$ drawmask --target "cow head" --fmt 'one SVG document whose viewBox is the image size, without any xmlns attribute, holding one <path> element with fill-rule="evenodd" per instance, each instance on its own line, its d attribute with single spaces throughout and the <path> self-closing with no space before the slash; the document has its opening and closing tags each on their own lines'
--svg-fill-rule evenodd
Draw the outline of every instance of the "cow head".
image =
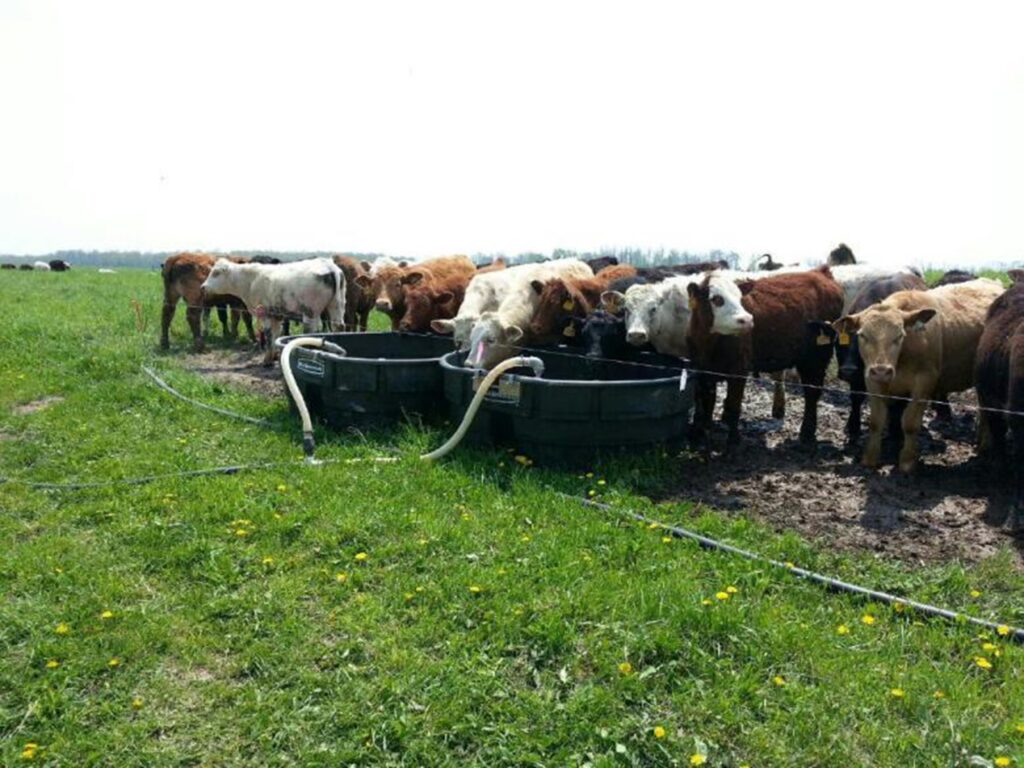
<svg viewBox="0 0 1024 768">
<path fill-rule="evenodd" d="M 579 332 L 586 355 L 590 357 L 614 357 L 618 350 L 625 346 L 625 324 L 622 318 L 603 310 L 597 310 L 588 316 Z"/>
<path fill-rule="evenodd" d="M 404 309 L 403 273 L 401 269 L 396 267 L 386 267 L 379 270 L 372 279 L 371 290 L 375 298 L 375 309 L 389 315 L 393 315 Z"/>
<path fill-rule="evenodd" d="M 859 352 L 859 344 L 857 335 L 844 330 L 840 330 L 831 323 L 819 321 L 809 322 L 809 331 L 812 336 L 812 344 L 833 347 L 837 364 L 838 376 L 840 380 L 852 384 L 855 380 L 858 373 L 863 371 L 863 367 Z"/>
<path fill-rule="evenodd" d="M 852 338 L 856 333 L 861 357 L 869 379 L 881 384 L 891 383 L 895 377 L 897 365 L 906 340 L 909 335 L 923 332 L 937 313 L 932 307 L 913 310 L 902 310 L 897 307 L 883 303 L 853 315 L 848 315 L 836 321 L 833 326 L 838 333 L 846 333 Z"/>
<path fill-rule="evenodd" d="M 497 312 L 484 312 L 473 326 L 470 336 L 469 352 L 463 364 L 467 367 L 489 369 L 515 354 L 516 350 L 510 346 L 518 344 L 523 338 L 523 330 L 515 325 L 505 325 Z"/>
<path fill-rule="evenodd" d="M 205 295 L 213 295 L 227 293 L 231 293 L 231 280 L 233 269 L 233 265 L 231 261 L 225 258 L 218 258 L 200 287 Z"/>
<path fill-rule="evenodd" d="M 1007 273 L 1013 285 L 1020 285 L 1024 284 L 1024 269 L 1010 269 Z"/>
<path fill-rule="evenodd" d="M 425 332 L 431 328 L 434 321 L 445 314 L 454 315 L 454 311 L 445 311 L 455 298 L 454 294 L 450 291 L 437 292 L 426 284 L 415 284 L 407 287 L 405 293 L 405 311 L 399 324 L 399 330 L 410 332 Z"/>
<path fill-rule="evenodd" d="M 530 325 L 530 332 L 540 340 L 549 340 L 553 337 L 561 336 L 565 330 L 570 327 L 573 316 L 579 314 L 586 314 L 587 307 L 579 305 L 581 300 L 576 298 L 562 279 L 555 278 L 544 282 L 537 280 L 531 281 L 531 288 L 539 298 Z M 570 336 L 575 332 L 569 331 Z"/>
<path fill-rule="evenodd" d="M 702 310 L 710 315 L 710 332 L 722 335 L 740 335 L 752 332 L 754 323 L 753 316 L 743 307 L 742 298 L 754 285 L 748 280 L 738 284 L 726 276 L 713 273 L 700 282 L 693 282 L 688 285 L 688 293 L 691 300 L 691 310 L 695 312 Z"/>
<path fill-rule="evenodd" d="M 602 304 L 610 313 L 622 315 L 625 325 L 626 340 L 632 345 L 641 346 L 648 344 L 651 336 L 651 325 L 658 308 L 658 299 L 654 285 L 638 284 L 629 287 L 624 294 L 617 291 L 606 291 L 601 295 Z"/>
<path fill-rule="evenodd" d="M 442 335 L 452 335 L 457 350 L 462 351 L 468 350 L 469 346 L 471 333 L 478 319 L 478 315 L 458 315 L 452 319 L 435 319 L 430 322 L 431 329 Z"/>
</svg>

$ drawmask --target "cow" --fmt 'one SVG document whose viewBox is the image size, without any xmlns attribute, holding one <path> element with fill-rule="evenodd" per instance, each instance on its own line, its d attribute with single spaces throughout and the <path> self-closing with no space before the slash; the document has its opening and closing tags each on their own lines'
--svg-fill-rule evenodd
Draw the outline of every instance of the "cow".
<svg viewBox="0 0 1024 768">
<path fill-rule="evenodd" d="M 589 259 L 584 259 L 584 264 L 585 262 L 595 275 L 605 268 L 619 265 L 619 259 L 614 256 L 602 256 Z"/>
<path fill-rule="evenodd" d="M 305 331 L 312 332 L 324 311 L 329 315 L 332 330 L 341 330 L 344 325 L 346 296 L 344 275 L 331 259 L 318 258 L 277 265 L 238 263 L 222 258 L 217 260 L 202 286 L 205 294 L 225 294 L 239 297 L 250 311 L 260 317 L 267 340 L 263 364 L 271 367 L 275 356 L 274 342 L 281 334 L 282 318 L 291 315 L 301 315 Z"/>
<path fill-rule="evenodd" d="M 530 321 L 530 332 L 535 340 L 542 343 L 555 343 L 565 334 L 571 335 L 576 331 L 571 319 L 584 319 L 600 305 L 601 296 L 612 282 L 636 275 L 636 269 L 628 265 L 612 265 L 604 268 L 591 278 L 575 279 L 557 277 L 546 280 L 532 280 L 531 285 L 539 297 L 536 310 Z"/>
<path fill-rule="evenodd" d="M 860 437 L 863 405 L 867 397 L 863 362 L 860 356 L 857 334 L 838 333 L 829 322 L 819 322 L 817 326 L 818 333 L 828 336 L 834 346 L 839 378 L 850 386 L 851 407 L 846 427 L 846 433 L 852 440 Z M 901 273 L 891 277 L 880 278 L 865 285 L 854 299 L 848 309 L 848 313 L 858 313 L 882 301 L 892 294 L 904 290 L 926 290 L 927 286 L 921 277 L 908 273 Z"/>
<path fill-rule="evenodd" d="M 273 265 L 283 263 L 280 258 L 267 255 L 254 255 L 247 260 L 252 263 Z"/>
<path fill-rule="evenodd" d="M 717 382 L 724 376 L 727 380 L 727 393 L 723 417 L 728 427 L 728 443 L 730 448 L 739 443 L 739 422 L 746 379 L 751 372 L 782 371 L 795 367 L 804 385 L 805 407 L 799 440 L 811 445 L 816 437 L 817 405 L 832 352 L 830 345 L 821 343 L 813 326 L 816 321 L 838 319 L 843 305 L 842 288 L 832 279 L 828 267 L 738 282 L 716 271 L 687 286 L 692 301 L 688 345 L 690 356 L 699 372 L 693 435 L 698 442 L 706 437 L 715 405 Z"/>
<path fill-rule="evenodd" d="M 882 434 L 887 422 L 890 396 L 911 398 L 902 415 L 903 442 L 898 461 L 899 470 L 908 474 L 916 469 L 919 453 L 918 440 L 925 403 L 936 396 L 965 390 L 973 385 L 974 359 L 989 308 L 1003 291 L 1002 283 L 985 278 L 928 290 L 901 291 L 858 313 L 845 315 L 833 325 L 838 333 L 858 334 L 860 354 L 867 372 L 866 384 L 870 399 L 870 429 L 868 441 L 861 461 L 865 467 L 874 468 L 880 464 Z"/>
<path fill-rule="evenodd" d="M 856 264 L 857 262 L 852 250 L 844 243 L 840 243 L 836 248 L 831 251 L 826 262 L 827 266 L 831 267 Z"/>
<path fill-rule="evenodd" d="M 1014 284 L 1002 295 L 995 300 L 989 309 L 975 358 L 974 379 L 979 405 L 979 446 L 983 457 L 996 463 L 1000 474 L 1009 474 L 1013 496 L 1006 524 L 1014 534 L 1024 528 L 1024 270 L 1017 269 L 1008 271 Z M 1006 435 L 1008 428 L 1012 439 L 1012 459 L 1008 450 Z"/>
<path fill-rule="evenodd" d="M 18 269 L 22 271 L 32 271 L 34 268 L 32 264 L 24 263 L 19 265 Z"/>
<path fill-rule="evenodd" d="M 542 281 L 556 277 L 567 279 L 583 279 L 593 277 L 593 273 L 585 263 L 577 259 L 561 259 L 548 262 L 525 265 L 477 277 L 470 286 L 478 280 L 493 276 L 501 279 L 500 302 L 496 309 L 482 312 L 471 328 L 468 354 L 463 362 L 467 367 L 490 368 L 514 354 L 515 348 L 532 342 L 529 326 L 540 297 L 533 285 L 534 280 Z M 453 322 L 462 317 L 466 301 Z"/>
<path fill-rule="evenodd" d="M 624 293 L 612 290 L 605 291 L 601 297 L 602 306 L 614 313 L 623 315 L 626 329 L 626 338 L 629 343 L 638 346 L 651 344 L 658 353 L 683 357 L 687 352 L 687 333 L 690 317 L 690 303 L 688 297 L 688 285 L 701 279 L 699 275 L 678 275 L 656 282 L 638 282 L 627 289 Z"/>
<path fill-rule="evenodd" d="M 31 268 L 36 271 L 42 271 L 46 272 L 51 271 L 51 267 L 49 263 L 44 261 L 34 261 Z"/>
<path fill-rule="evenodd" d="M 217 307 L 225 338 L 237 338 L 239 319 L 243 320 L 250 339 L 256 340 L 251 318 L 240 299 L 233 296 L 203 295 L 202 285 L 216 261 L 216 256 L 199 253 L 179 253 L 166 259 L 161 270 L 164 287 L 164 303 L 162 312 L 160 346 L 163 350 L 169 348 L 169 330 L 179 299 L 184 299 L 186 306 L 186 318 L 192 332 L 195 352 L 202 352 L 205 348 L 205 338 L 209 332 L 211 307 Z M 226 309 L 229 305 L 231 309 L 230 325 Z M 100 273 L 112 273 L 113 270 L 99 269 Z"/>
<path fill-rule="evenodd" d="M 603 309 L 597 309 L 584 320 L 573 319 L 573 329 L 569 342 L 579 339 L 577 344 L 582 347 L 586 356 L 590 357 L 626 361 L 635 361 L 640 359 L 643 354 L 654 351 L 652 345 L 638 346 L 628 343 L 626 339 L 625 322 L 623 318 Z"/>
<path fill-rule="evenodd" d="M 71 270 L 71 264 L 65 260 L 59 259 L 55 259 L 48 262 L 50 270 L 60 272 Z"/>
<path fill-rule="evenodd" d="M 346 301 L 344 324 L 346 330 L 365 332 L 367 329 L 369 313 L 374 307 L 374 297 L 369 289 L 360 281 L 360 277 L 368 277 L 368 273 L 363 263 L 351 257 L 340 255 L 336 255 L 331 258 L 335 264 L 343 272 L 345 279 Z"/>
<path fill-rule="evenodd" d="M 940 287 L 946 285 L 961 283 L 976 279 L 977 276 L 969 272 L 958 269 L 953 269 L 947 271 L 941 275 L 932 287 Z"/>
<path fill-rule="evenodd" d="M 392 330 L 398 330 L 406 310 L 405 301 L 405 292 L 408 285 L 408 275 L 415 271 L 419 276 L 413 280 L 419 280 L 424 274 L 428 274 L 433 278 L 444 279 L 452 275 L 462 275 L 467 281 L 477 273 L 476 267 L 467 256 L 459 255 L 429 259 L 411 266 L 401 267 L 386 266 L 379 269 L 375 275 L 366 275 L 358 278 L 359 285 L 375 297 L 375 309 L 390 317 Z"/>
<path fill-rule="evenodd" d="M 476 264 L 477 273 L 482 272 L 504 269 L 508 266 L 506 259 L 503 257 L 498 257 L 490 261 Z"/>
<path fill-rule="evenodd" d="M 844 296 L 844 309 L 843 314 L 850 314 L 850 308 L 853 302 L 868 284 L 884 278 L 894 277 L 898 275 L 914 275 L 918 277 L 923 277 L 921 271 L 915 267 L 910 266 L 890 267 L 881 267 L 869 264 L 859 263 L 855 264 L 835 266 L 830 268 L 834 280 L 843 288 Z"/>
<path fill-rule="evenodd" d="M 0 269 L 5 270 L 16 270 L 17 268 L 16 264 L 7 263 L 3 263 L 0 267 Z"/>
</svg>

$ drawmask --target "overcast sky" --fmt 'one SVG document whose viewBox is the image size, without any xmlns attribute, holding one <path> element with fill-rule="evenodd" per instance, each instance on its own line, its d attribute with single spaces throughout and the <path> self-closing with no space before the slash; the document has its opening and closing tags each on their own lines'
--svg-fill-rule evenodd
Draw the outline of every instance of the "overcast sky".
<svg viewBox="0 0 1024 768">
<path fill-rule="evenodd" d="M 37 253 L 66 248 L 138 250 L 213 249 L 346 250 L 418 255 L 634 246 L 772 253 L 784 260 L 821 258 L 842 239 L 864 260 L 973 263 L 1024 260 L 1024 3 L 848 2 L 468 2 L 70 2 L 0 0 L 0 253 Z"/>
</svg>

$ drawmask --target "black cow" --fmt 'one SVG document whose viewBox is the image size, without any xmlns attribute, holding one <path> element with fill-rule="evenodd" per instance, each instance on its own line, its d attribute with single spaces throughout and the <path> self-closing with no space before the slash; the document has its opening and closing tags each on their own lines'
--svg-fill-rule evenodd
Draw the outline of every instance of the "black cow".
<svg viewBox="0 0 1024 768">
<path fill-rule="evenodd" d="M 51 271 L 61 272 L 71 270 L 71 264 L 63 259 L 58 259 L 48 261 Z"/>
<path fill-rule="evenodd" d="M 953 269 L 946 272 L 936 281 L 933 287 L 938 287 L 946 285 L 964 283 L 976 279 L 977 276 L 969 272 L 958 269 Z"/>
<path fill-rule="evenodd" d="M 591 269 L 596 275 L 600 270 L 610 266 L 614 266 L 620 263 L 617 257 L 611 256 L 591 258 L 583 260 Z"/>
</svg>

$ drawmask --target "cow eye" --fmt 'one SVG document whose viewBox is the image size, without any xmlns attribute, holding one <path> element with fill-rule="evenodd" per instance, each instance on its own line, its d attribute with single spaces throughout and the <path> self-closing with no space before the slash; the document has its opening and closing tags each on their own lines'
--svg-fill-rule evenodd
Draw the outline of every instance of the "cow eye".
<svg viewBox="0 0 1024 768">
<path fill-rule="evenodd" d="M 720 296 L 717 295 L 711 298 L 711 302 L 714 306 L 718 307 L 722 307 L 724 304 L 724 299 Z"/>
</svg>

